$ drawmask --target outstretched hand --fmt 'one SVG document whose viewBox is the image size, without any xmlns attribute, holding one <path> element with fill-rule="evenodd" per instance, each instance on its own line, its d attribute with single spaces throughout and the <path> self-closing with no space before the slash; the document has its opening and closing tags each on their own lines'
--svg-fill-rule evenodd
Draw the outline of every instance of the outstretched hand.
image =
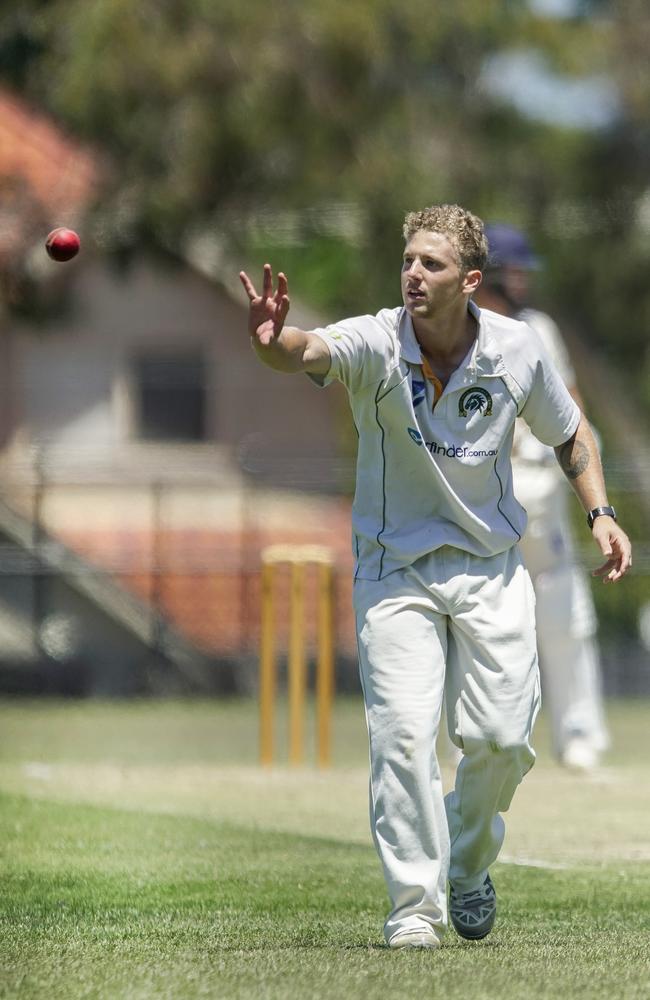
<svg viewBox="0 0 650 1000">
<path fill-rule="evenodd" d="M 290 302 L 288 294 L 288 285 L 286 277 L 281 271 L 278 275 L 277 290 L 273 292 L 273 276 L 270 264 L 264 264 L 262 292 L 259 296 L 247 274 L 242 271 L 239 276 L 249 299 L 249 331 L 254 344 L 267 347 L 279 336 L 289 310 Z"/>
<path fill-rule="evenodd" d="M 615 582 L 625 574 L 632 564 L 631 545 L 629 538 L 613 519 L 602 515 L 595 520 L 592 532 L 594 538 L 606 560 L 604 564 L 591 572 L 594 577 L 601 577 L 604 583 Z"/>
</svg>

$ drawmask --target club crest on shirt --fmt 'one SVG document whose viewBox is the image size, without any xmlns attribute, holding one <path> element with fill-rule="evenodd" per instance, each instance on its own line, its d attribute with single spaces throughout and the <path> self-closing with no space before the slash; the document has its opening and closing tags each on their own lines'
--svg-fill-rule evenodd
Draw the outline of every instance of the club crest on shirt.
<svg viewBox="0 0 650 1000">
<path fill-rule="evenodd" d="M 481 387 L 474 387 L 465 391 L 460 398 L 459 403 L 459 415 L 463 416 L 467 416 L 477 411 L 483 414 L 483 416 L 490 416 L 492 413 L 492 398 L 489 392 Z"/>
</svg>

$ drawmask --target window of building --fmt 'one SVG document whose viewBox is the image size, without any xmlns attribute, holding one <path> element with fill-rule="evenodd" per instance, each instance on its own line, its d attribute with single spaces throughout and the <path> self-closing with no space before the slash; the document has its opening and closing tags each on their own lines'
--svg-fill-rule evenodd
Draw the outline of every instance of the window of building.
<svg viewBox="0 0 650 1000">
<path fill-rule="evenodd" d="M 136 415 L 136 434 L 140 439 L 158 441 L 202 441 L 206 439 L 206 368 L 203 356 L 197 353 L 150 355 L 137 357 L 133 365 L 134 372 Z"/>
</svg>

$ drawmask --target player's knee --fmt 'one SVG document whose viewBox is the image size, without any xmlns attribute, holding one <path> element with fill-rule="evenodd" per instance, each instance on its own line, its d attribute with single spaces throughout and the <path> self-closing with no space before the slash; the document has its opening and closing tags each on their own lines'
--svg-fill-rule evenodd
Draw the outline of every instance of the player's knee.
<svg viewBox="0 0 650 1000">
<path fill-rule="evenodd" d="M 496 805 L 499 812 L 507 812 L 517 787 L 534 764 L 535 754 L 526 739 L 508 740 L 488 739 L 471 741 L 464 748 L 468 766 L 472 769 L 476 768 L 484 775 L 485 779 L 493 782 L 498 790 Z"/>
<path fill-rule="evenodd" d="M 484 737 L 463 740 L 463 752 L 469 756 L 492 758 L 504 767 L 510 767 L 521 772 L 522 777 L 530 768 L 535 760 L 535 756 L 527 737 L 515 737 L 511 734 L 495 732 Z"/>
</svg>

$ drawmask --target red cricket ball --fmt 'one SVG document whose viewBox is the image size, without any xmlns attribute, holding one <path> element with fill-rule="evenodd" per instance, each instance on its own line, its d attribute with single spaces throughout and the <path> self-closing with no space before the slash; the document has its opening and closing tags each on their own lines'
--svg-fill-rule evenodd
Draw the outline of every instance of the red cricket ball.
<svg viewBox="0 0 650 1000">
<path fill-rule="evenodd" d="M 79 236 L 73 230 L 63 227 L 59 227 L 50 232 L 46 239 L 45 246 L 48 254 L 54 261 L 63 262 L 70 260 L 78 253 L 80 246 Z"/>
</svg>

